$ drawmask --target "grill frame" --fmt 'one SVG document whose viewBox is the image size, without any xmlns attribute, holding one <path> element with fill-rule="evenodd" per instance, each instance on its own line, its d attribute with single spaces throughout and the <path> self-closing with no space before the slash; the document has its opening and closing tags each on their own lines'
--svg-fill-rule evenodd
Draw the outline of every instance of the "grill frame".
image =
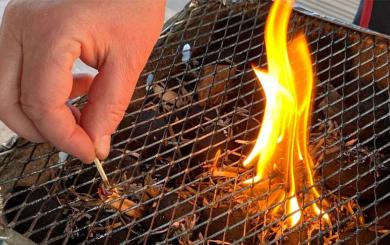
<svg viewBox="0 0 390 245">
<path fill-rule="evenodd" d="M 212 49 L 214 49 L 213 44 L 217 45 L 218 39 L 212 39 L 216 36 L 218 36 L 218 32 L 222 30 L 224 33 L 222 37 L 223 40 L 228 40 L 233 37 L 234 38 L 236 34 L 234 33 L 229 36 L 229 30 L 234 30 L 234 23 L 240 27 L 238 29 L 242 32 L 241 27 L 247 22 L 251 23 L 251 18 L 245 19 L 247 17 L 244 15 L 242 15 L 243 21 L 238 23 L 238 24 L 233 21 L 233 23 L 231 26 L 229 22 L 236 19 L 240 19 L 238 8 L 244 6 L 246 12 L 250 12 L 250 6 L 255 6 L 256 10 L 255 13 L 259 15 L 259 8 L 263 8 L 262 10 L 269 8 L 269 4 L 263 2 L 258 6 L 248 2 L 244 3 L 233 4 L 226 7 L 215 2 L 211 2 L 205 5 L 201 5 L 198 7 L 194 7 L 192 8 L 188 7 L 176 16 L 174 17 L 172 22 L 166 26 L 152 55 L 137 85 L 137 89 L 133 98 L 133 102 L 129 109 L 129 111 L 126 116 L 126 118 L 135 117 L 134 120 L 137 121 L 142 120 L 136 125 L 131 128 L 131 132 L 128 138 L 132 140 L 136 140 L 137 138 L 142 138 L 142 134 L 141 136 L 133 137 L 135 133 L 138 126 L 144 124 L 148 124 L 148 128 L 146 130 L 146 134 L 153 136 L 157 136 L 154 134 L 159 132 L 162 127 L 163 129 L 163 138 L 167 140 L 178 136 L 179 135 L 174 133 L 174 136 L 166 136 L 170 133 L 167 125 L 180 125 L 181 122 L 177 123 L 177 121 L 173 121 L 173 117 L 172 114 L 176 113 L 175 110 L 170 113 L 168 112 L 164 114 L 156 114 L 144 115 L 151 118 L 144 120 L 140 119 L 140 111 L 149 111 L 152 106 L 149 106 L 145 101 L 143 97 L 143 93 L 146 89 L 146 84 L 147 76 L 151 70 L 155 72 L 154 79 L 153 83 L 155 84 L 160 81 L 164 81 L 166 76 L 170 77 L 171 80 L 174 77 L 181 77 L 180 72 L 175 71 L 177 70 L 184 69 L 184 74 L 188 74 L 192 72 L 196 73 L 193 83 L 197 83 L 197 82 L 202 75 L 200 67 L 190 68 L 186 65 L 185 68 L 180 68 L 174 67 L 182 65 L 180 61 L 175 61 L 181 59 L 181 51 L 180 46 L 181 47 L 186 43 L 191 43 L 192 45 L 193 59 L 197 59 L 197 54 L 199 57 L 203 57 L 203 60 L 211 59 L 211 63 L 221 63 L 225 62 L 227 61 L 220 57 L 222 52 L 227 49 L 224 45 L 223 48 L 216 51 Z M 325 49 L 329 48 L 331 51 L 331 57 L 329 61 L 330 65 L 329 69 L 322 70 L 322 73 L 317 74 L 320 76 L 325 73 L 329 73 L 329 79 L 321 80 L 321 82 L 317 84 L 317 88 L 323 86 L 327 88 L 324 94 L 319 94 L 314 101 L 315 102 L 328 96 L 328 98 L 331 91 L 339 89 L 338 87 L 332 89 L 329 85 L 333 79 L 331 79 L 333 71 L 333 67 L 336 71 L 339 65 L 346 67 L 347 62 L 352 62 L 357 57 L 364 60 L 363 54 L 367 52 L 372 52 L 372 50 L 376 48 L 377 41 L 379 45 L 383 38 L 387 44 L 387 49 L 386 51 L 388 55 L 389 45 L 389 39 L 390 37 L 356 27 L 337 22 L 337 21 L 315 15 L 302 10 L 296 10 L 292 18 L 293 23 L 297 24 L 300 21 L 302 21 L 303 24 L 299 26 L 301 28 L 307 31 L 309 28 L 308 34 L 310 41 L 310 35 L 315 35 L 316 31 L 320 33 L 318 39 L 321 39 L 322 36 L 325 39 L 329 38 L 326 36 L 328 35 L 331 37 L 330 46 L 323 46 L 319 48 L 317 46 L 317 50 L 311 50 L 317 54 L 322 50 L 320 49 Z M 39 165 L 45 166 L 43 169 L 39 169 L 27 174 L 33 177 L 36 176 L 41 176 L 49 170 L 47 169 L 53 169 L 59 172 L 58 176 L 61 176 L 61 172 L 66 171 L 70 171 L 65 168 L 66 163 L 56 163 L 57 159 L 56 158 L 57 151 L 49 147 L 43 147 L 41 148 L 49 148 L 47 149 L 39 150 L 39 146 L 28 143 L 22 140 L 18 140 L 18 142 L 16 142 L 16 146 L 10 149 L 6 149 L 3 153 L 0 154 L 0 162 L 3 167 L 9 165 L 9 160 L 7 160 L 7 157 L 11 159 L 16 157 L 17 159 L 18 154 L 24 155 L 18 160 L 22 163 L 25 162 L 25 164 L 32 162 L 44 161 Z M 170 175 L 170 173 L 174 167 L 175 164 L 179 164 L 184 160 L 188 159 L 188 161 L 185 165 L 186 170 L 191 164 L 191 160 L 197 153 L 201 154 L 203 152 L 207 152 L 206 157 L 209 161 L 214 154 L 208 148 L 204 148 L 199 151 L 198 152 L 194 151 L 194 145 L 192 148 L 190 156 L 179 156 L 177 152 L 177 148 L 183 148 L 187 145 L 192 145 L 186 141 L 178 141 L 183 144 L 179 144 L 173 145 L 172 149 L 168 149 L 163 151 L 162 142 L 148 142 L 148 139 L 145 139 L 141 145 L 138 151 L 144 151 L 153 147 L 158 147 L 158 154 L 160 158 L 164 153 L 168 154 L 172 152 L 174 153 L 173 157 L 173 161 L 167 166 L 159 166 L 148 171 L 152 173 L 155 173 L 161 170 L 162 171 L 167 168 L 168 174 L 168 179 L 161 179 L 156 182 L 158 183 L 151 184 L 154 186 L 165 185 L 171 180 L 175 178 L 175 176 Z M 230 88 L 230 90 L 224 90 L 222 94 L 228 94 L 229 92 L 233 92 L 238 89 L 240 90 L 247 85 L 255 83 L 254 79 L 245 80 L 250 72 L 245 66 L 250 63 L 250 61 L 257 59 L 263 59 L 259 62 L 264 66 L 265 64 L 264 49 L 261 43 L 259 46 L 254 45 L 254 46 L 249 46 L 251 50 L 246 50 L 247 56 L 249 55 L 249 51 L 253 50 L 257 51 L 259 50 L 263 51 L 257 55 L 251 56 L 251 60 L 246 59 L 240 63 L 235 63 L 233 60 L 233 64 L 228 62 L 227 63 L 228 68 L 229 72 L 233 66 L 244 66 L 243 71 L 239 74 L 233 75 L 234 79 L 239 79 L 240 83 L 235 86 Z M 351 57 L 347 57 L 347 54 L 343 53 L 345 57 L 346 62 L 343 62 L 339 64 L 337 63 L 339 52 L 338 54 L 336 50 L 333 54 L 333 49 L 337 50 L 337 45 L 344 42 L 346 43 L 348 42 L 347 38 L 352 38 L 350 37 L 354 34 L 363 38 L 359 40 L 363 40 L 366 38 L 370 39 L 371 37 L 374 41 L 374 46 L 372 47 L 370 46 L 364 50 L 359 51 L 358 53 Z M 228 128 L 230 128 L 230 125 L 226 126 L 221 126 L 218 124 L 220 119 L 225 119 L 229 117 L 229 113 L 218 115 L 213 120 L 209 121 L 203 121 L 208 116 L 205 114 L 210 113 L 210 114 L 217 108 L 221 106 L 217 105 L 216 106 L 209 108 L 205 111 L 198 113 L 201 117 L 200 119 L 201 125 L 205 127 L 211 125 L 212 127 L 211 132 L 208 134 L 199 136 L 200 134 L 200 127 L 197 127 L 197 132 L 194 141 L 201 141 L 202 137 L 207 139 L 210 134 L 211 136 L 211 142 L 215 141 L 213 137 L 219 133 L 225 134 L 224 131 L 228 131 Z M 77 176 L 88 171 L 92 171 L 94 168 L 94 166 L 83 166 L 83 168 L 76 171 L 71 174 L 68 174 L 60 178 L 56 178 L 45 182 L 43 185 L 50 186 L 55 186 L 56 182 L 66 181 L 64 179 L 72 179 L 72 176 Z M 133 165 L 120 168 L 117 172 L 107 174 L 111 180 L 118 172 L 123 171 L 131 167 L 135 164 L 140 166 L 146 162 L 152 161 L 156 164 L 156 158 L 154 154 L 151 155 L 141 160 L 139 160 L 134 163 L 134 160 L 130 160 L 133 162 Z M 210 188 L 210 189 L 215 191 L 216 194 L 219 189 L 222 189 L 231 182 L 235 182 L 233 183 L 234 188 L 239 188 L 235 194 L 243 192 L 251 187 L 237 187 L 237 180 L 226 180 L 216 184 L 215 186 Z M 209 6 L 215 6 L 216 10 L 214 11 L 220 16 L 219 21 L 210 22 L 213 23 L 211 29 L 213 34 L 210 35 L 210 32 L 202 33 L 202 30 L 208 28 L 207 21 L 213 20 L 214 16 L 212 16 L 213 12 L 206 13 L 208 8 L 212 8 Z M 197 104 L 197 102 L 194 96 L 195 92 L 194 91 L 191 101 L 192 101 L 191 106 L 185 106 L 180 108 L 175 108 L 179 111 L 187 110 L 185 116 L 186 120 L 194 120 L 197 116 L 197 114 L 193 115 L 189 117 L 189 112 L 191 107 Z M 255 30 L 261 29 L 264 24 L 264 20 L 259 26 L 255 25 L 251 31 L 250 40 L 250 45 L 254 42 L 256 42 L 256 38 L 262 37 L 262 33 L 256 34 Z M 141 235 L 140 239 L 136 238 L 133 240 L 128 240 L 128 242 L 134 242 L 140 240 L 144 240 L 144 243 L 147 243 L 151 236 L 151 230 L 146 231 L 143 237 Z M 247 222 L 256 218 L 256 215 L 251 215 L 247 213 L 245 219 L 240 220 L 239 224 L 234 225 L 237 227 L 243 224 L 246 226 Z M 167 122 L 165 122 L 165 126 L 155 128 L 153 122 L 159 122 L 160 119 L 165 117 L 165 114 L 169 115 Z M 119 164 L 121 165 L 125 162 L 118 159 L 123 159 L 125 155 L 120 155 L 109 159 L 104 165 L 107 166 L 112 162 L 119 160 L 120 162 Z M 343 74 L 343 82 L 341 86 L 341 90 L 344 91 L 344 87 L 348 86 L 356 82 L 355 80 L 348 81 L 344 78 L 345 74 Z M 132 176 L 130 182 L 138 183 L 143 181 L 140 180 L 145 177 L 145 175 L 140 175 L 136 176 Z M 99 181 L 100 179 L 96 174 L 93 179 L 88 182 L 83 184 L 77 185 L 78 188 L 91 184 L 96 181 Z M 298 228 L 290 230 L 285 232 L 284 238 L 295 232 L 299 231 L 305 224 L 298 226 Z M 107 238 L 118 233 L 123 230 L 127 228 L 123 226 L 115 230 L 115 232 L 111 232 L 103 235 L 107 235 Z M 249 234 L 245 234 L 241 241 L 241 242 L 245 241 L 247 237 L 255 237 L 256 232 L 263 229 L 260 229 L 256 231 Z M 125 143 L 125 148 L 128 148 L 129 142 L 122 141 L 116 144 L 114 142 L 113 147 L 119 147 Z M 148 201 L 142 204 L 147 205 L 151 202 L 157 201 L 157 206 L 158 206 L 162 198 L 153 198 Z M 223 152 L 228 152 L 227 143 L 228 140 L 224 140 L 218 144 L 213 146 L 221 146 L 225 145 L 225 151 Z M 4 186 L 5 182 L 12 182 L 15 184 L 21 176 L 16 176 L 14 180 L 7 180 L 4 182 L 0 181 L 0 185 Z M 341 201 L 341 197 L 339 195 L 339 203 L 341 208 L 344 202 L 346 203 L 351 200 L 357 196 L 353 197 L 349 197 L 349 199 Z M 194 210 L 193 214 L 198 214 L 208 209 L 204 207 L 201 207 Z M 262 100 L 255 101 L 252 99 L 250 108 L 253 108 L 253 105 L 257 106 L 262 103 Z M 141 196 L 144 195 L 147 188 L 144 185 L 141 189 L 136 191 L 135 193 L 140 193 Z M 177 188 L 163 193 L 164 195 L 168 195 L 168 194 L 177 192 L 182 186 L 178 186 Z M 369 169 L 375 171 L 379 171 L 379 164 L 374 159 L 374 167 Z M 375 240 L 371 241 L 374 243 L 379 242 L 380 235 L 377 231 L 375 234 Z M 315 122 L 311 125 L 313 129 L 325 123 L 321 122 Z M 189 171 L 185 172 L 179 172 L 178 174 L 188 175 L 190 172 L 194 171 L 195 167 L 192 167 Z M 359 42 L 353 43 L 353 41 L 349 48 L 352 50 L 360 44 Z M 198 191 L 192 199 L 196 200 L 199 199 L 202 193 Z M 349 218 L 353 218 L 357 219 L 361 212 L 363 212 L 366 210 L 360 210 L 360 209 L 355 212 L 357 217 L 352 217 L 353 215 Z M 223 197 L 224 200 L 233 199 L 230 197 L 234 195 L 231 194 L 227 194 Z M 251 114 L 251 118 L 258 118 L 262 113 L 257 113 Z M 67 189 L 60 191 L 56 190 L 56 196 L 62 195 L 61 193 L 67 192 Z M 310 29 L 310 25 L 315 26 L 316 21 L 320 23 L 320 27 Z M 311 139 L 311 143 L 316 142 L 322 138 L 320 137 L 325 135 L 321 135 L 317 138 Z M 259 92 L 262 90 L 257 87 L 256 92 L 248 92 L 248 94 L 254 96 L 254 94 Z M 229 203 L 229 211 L 224 213 L 234 213 L 231 209 L 232 201 L 230 200 Z M 155 212 L 148 216 L 153 216 L 152 220 L 157 220 L 157 213 Z M 325 60 L 318 59 L 320 60 L 314 59 L 314 63 L 317 65 Z M 362 88 L 358 86 L 359 94 L 363 89 L 369 88 L 370 84 Z M 227 233 L 227 230 L 235 226 L 229 226 L 224 229 L 225 230 L 219 231 L 223 233 Z M 240 54 L 236 52 L 236 48 L 233 48 L 233 58 Z M 322 108 L 313 111 L 313 114 L 320 113 L 324 109 Z M 164 240 L 166 242 L 172 242 L 175 237 L 171 237 Z M 157 93 L 153 94 L 147 94 L 148 98 L 155 97 L 157 96 Z M 387 176 L 388 178 L 381 179 L 382 183 L 388 183 L 385 181 L 389 180 L 390 176 Z M 180 202 L 173 206 L 181 205 L 179 203 L 185 203 L 189 200 L 180 200 Z M 134 198 L 134 193 L 129 193 L 126 197 Z M 380 200 L 376 200 L 370 204 L 376 206 Z M 167 90 L 167 86 L 163 86 L 163 93 L 166 93 Z M 375 150 L 373 151 L 382 151 L 379 147 L 374 146 Z M 226 26 L 230 26 L 224 29 L 223 24 L 225 20 L 227 21 Z M 195 29 L 197 32 L 195 36 L 193 32 L 191 35 L 191 29 Z M 248 123 L 248 121 L 253 119 L 243 119 L 240 121 Z M 238 122 L 230 123 L 234 126 L 237 126 L 239 124 L 240 120 Z M 178 41 L 176 42 L 170 42 L 169 39 L 175 39 L 176 37 Z M 384 79 L 389 79 L 388 66 L 387 69 L 387 74 Z M 80 229 L 73 230 L 73 234 L 80 232 L 77 230 L 84 230 L 80 228 Z M 229 99 L 224 103 L 234 102 L 234 99 Z M 240 205 L 234 205 L 234 210 L 238 210 Z M 358 144 L 365 144 L 365 141 L 358 140 Z M 249 170 L 244 173 L 240 173 L 242 176 L 246 174 L 252 172 Z M 182 82 L 177 89 L 183 88 L 184 83 Z M 331 31 L 326 35 L 326 28 L 330 28 Z M 246 126 L 246 130 L 244 130 L 244 135 L 249 132 L 250 132 Z M 261 17 L 263 21 L 266 15 L 266 14 L 262 13 Z M 378 183 L 376 179 L 375 180 L 374 187 L 378 187 Z M 213 83 L 220 84 L 224 82 L 218 81 L 213 81 Z M 222 28 L 218 29 L 218 23 L 222 23 Z M 115 134 L 117 135 L 126 130 L 120 130 Z M 384 197 L 384 199 L 389 197 L 390 193 L 387 193 Z M 234 107 L 235 111 L 230 114 L 237 114 L 236 108 L 238 107 Z M 388 146 L 389 148 L 389 143 L 384 145 L 385 151 Z M 163 228 L 168 226 L 169 228 L 169 223 L 167 223 L 162 226 Z M 356 223 L 356 230 L 359 231 L 360 227 Z M 176 89 L 175 86 L 168 89 L 172 91 Z M 371 98 L 369 97 L 361 100 L 364 102 Z M 259 128 L 257 127 L 251 128 L 252 132 Z M 243 134 L 235 134 L 234 137 L 236 138 Z M 340 74 L 336 74 L 335 79 L 336 80 L 338 79 Z M 130 222 L 127 226 L 128 227 L 135 225 Z M 253 17 L 256 23 L 259 17 Z M 346 112 L 342 110 L 340 115 L 344 115 Z M 337 142 L 332 145 L 324 147 L 329 148 L 335 145 Z M 357 235 L 355 238 L 356 241 L 361 238 Z M 357 68 L 357 66 L 352 65 L 352 70 Z M 183 122 L 182 129 L 184 128 L 186 123 L 187 122 Z M 342 137 L 338 140 L 345 141 L 344 137 Z M 103 209 L 100 205 L 100 208 L 96 207 L 97 210 L 101 210 Z M 94 220 L 92 224 L 100 222 L 95 220 Z M 191 182 L 195 183 L 200 180 L 194 180 Z M 159 70 L 159 74 L 156 74 L 155 70 Z M 387 96 L 389 96 L 388 86 L 387 88 Z M 183 130 L 180 130 L 180 134 L 184 134 Z M 49 188 L 49 192 L 56 188 Z M 174 223 L 172 219 L 170 219 L 171 225 Z M 342 101 L 344 101 L 347 96 L 342 98 Z M 390 211 L 385 214 L 390 216 Z M 223 17 L 223 14 L 227 14 L 227 17 Z M 360 77 L 359 74 L 357 80 L 360 81 Z M 358 101 L 360 104 L 360 98 L 358 95 Z M 175 98 L 175 102 L 177 102 L 179 98 Z M 386 158 L 386 164 L 390 160 Z M 340 191 L 340 188 L 332 191 Z M 202 190 L 205 192 L 211 191 L 206 189 L 206 190 Z M 210 62 L 205 61 L 206 64 L 210 64 Z M 383 93 L 384 89 L 378 92 Z M 333 106 L 328 104 L 327 107 L 331 107 Z M 235 166 L 239 163 L 234 163 L 233 166 Z M 325 197 L 329 197 L 329 194 L 326 194 Z M 260 217 L 261 214 L 257 214 L 257 217 Z M 157 227 L 154 231 L 159 231 Z M 380 107 L 384 105 L 382 104 L 377 106 Z M 370 62 L 370 58 L 368 58 L 368 63 Z M 67 160 L 68 163 L 73 160 Z M 6 196 L 6 199 L 9 199 L 9 196 Z M 383 54 L 379 54 L 378 56 L 385 55 Z M 325 32 L 320 35 L 323 30 Z M 190 41 L 192 40 L 195 44 L 195 45 Z M 242 43 L 246 43 L 245 39 Z M 213 58 L 216 54 L 217 58 Z M 337 115 L 333 117 L 333 118 L 337 118 Z M 366 141 L 370 141 L 373 139 L 369 139 Z M 132 151 L 138 152 L 136 149 Z M 223 212 L 220 216 L 224 216 Z M 207 222 L 211 222 L 210 218 Z M 354 238 L 354 234 L 350 235 Z M 316 239 L 320 236 L 312 238 Z M 177 36 L 182 36 L 178 39 Z M 332 64 L 333 61 L 337 64 Z M 158 107 L 162 106 L 159 103 Z M 117 217 L 114 213 L 114 218 Z M 342 220 L 337 220 L 342 223 Z M 338 31 L 342 33 L 337 34 Z M 336 104 L 339 102 L 335 100 Z M 374 122 L 376 119 L 374 115 L 374 117 Z M 338 127 L 343 127 L 343 123 L 342 125 Z M 390 129 L 388 128 L 385 130 L 387 131 Z M 77 182 L 76 179 L 72 181 Z M 186 182 L 187 186 L 190 184 Z M 375 222 L 375 229 L 377 226 Z M 343 225 L 337 224 L 341 227 Z M 359 68 L 362 66 L 360 63 Z M 367 209 L 370 207 L 368 204 Z M 179 236 L 185 235 L 184 233 Z M 303 20 L 300 20 L 301 16 Z M 237 39 L 238 37 L 241 35 L 237 35 Z M 341 35 L 341 37 L 337 36 L 337 35 Z M 386 64 L 388 65 L 388 59 Z M 376 93 L 374 90 L 374 96 Z M 208 95 L 208 101 L 210 98 Z M 373 137 L 376 137 L 375 133 Z M 376 160 L 376 154 L 374 158 Z M 185 179 L 183 178 L 183 184 Z M 39 218 L 35 218 L 36 221 Z M 1 221 L 5 224 L 5 221 Z M 229 74 L 229 79 L 231 79 L 230 76 Z M 360 158 L 359 154 L 357 157 Z M 240 45 L 235 45 L 236 47 Z M 23 159 L 23 157 L 26 158 L 27 159 Z M 333 209 L 334 211 L 337 207 Z M 85 243 L 92 242 L 89 241 Z M 276 240 L 272 242 L 277 242 Z M 294 30 L 294 27 L 291 29 Z M 381 69 L 382 67 L 377 68 Z M 23 178 L 26 179 L 26 176 Z M 209 42 L 205 41 L 209 40 Z M 229 46 L 228 44 L 229 48 L 232 48 Z M 357 133 L 359 133 L 359 129 L 358 131 Z M 0 168 L 0 172 L 2 171 Z M 124 184 L 123 182 L 120 184 Z M 82 104 L 83 102 L 79 103 Z M 46 166 L 50 165 L 49 167 Z M 343 37 L 344 33 L 344 39 Z M 206 46 L 206 48 L 203 47 Z M 196 88 L 193 89 L 196 90 Z M 377 212 L 377 210 L 374 211 Z M 141 221 L 138 222 L 141 223 Z M 202 22 L 207 22 L 205 23 Z M 212 56 L 210 57 L 207 56 Z M 165 79 L 168 80 L 170 79 Z M 214 96 L 217 97 L 219 96 Z M 370 156 L 373 154 L 369 155 Z M 354 163 L 357 164 L 359 163 Z M 190 199 L 192 198 L 187 198 Z M 11 225 L 6 225 L 9 226 Z M 375 69 L 375 65 L 374 66 Z"/>
</svg>

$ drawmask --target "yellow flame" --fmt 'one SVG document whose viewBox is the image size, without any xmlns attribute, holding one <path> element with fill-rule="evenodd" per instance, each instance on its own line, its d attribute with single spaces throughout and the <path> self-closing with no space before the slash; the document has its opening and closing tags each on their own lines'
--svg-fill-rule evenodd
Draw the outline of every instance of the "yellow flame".
<svg viewBox="0 0 390 245">
<path fill-rule="evenodd" d="M 288 218 L 288 226 L 291 227 L 295 226 L 299 221 L 301 217 L 300 207 L 296 196 L 294 196 L 288 200 L 287 205 L 287 214 L 291 215 Z"/>
<path fill-rule="evenodd" d="M 271 171 L 274 164 L 285 173 L 286 182 L 289 189 L 286 191 L 288 199 L 286 209 L 288 227 L 293 227 L 298 223 L 301 217 L 301 212 L 296 193 L 295 166 L 299 163 L 304 166 L 305 175 L 309 185 L 311 197 L 317 199 L 320 195 L 314 185 L 312 170 L 313 162 L 308 149 L 308 132 L 311 100 L 313 87 L 313 74 L 308 45 L 304 35 L 300 34 L 287 44 L 287 34 L 288 22 L 294 1 L 288 0 L 284 1 L 276 0 L 271 9 L 267 21 L 265 31 L 265 44 L 269 70 L 265 71 L 252 67 L 264 91 L 266 99 L 265 108 L 261 128 L 255 146 L 243 163 L 245 167 L 253 166 L 257 160 L 256 176 L 245 181 L 246 184 L 256 183 L 263 179 L 265 173 Z M 329 221 L 329 217 L 313 202 L 313 210 Z"/>
<path fill-rule="evenodd" d="M 219 160 L 221 154 L 221 150 L 219 149 L 218 149 L 214 157 L 212 168 L 213 170 L 217 169 L 218 160 Z"/>
</svg>

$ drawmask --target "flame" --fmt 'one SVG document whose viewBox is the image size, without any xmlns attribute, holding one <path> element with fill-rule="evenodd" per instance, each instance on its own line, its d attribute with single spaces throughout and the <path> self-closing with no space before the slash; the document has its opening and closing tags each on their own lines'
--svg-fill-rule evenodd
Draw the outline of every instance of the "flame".
<svg viewBox="0 0 390 245">
<path fill-rule="evenodd" d="M 287 44 L 287 34 L 288 22 L 294 1 L 290 0 L 283 1 L 275 0 L 267 20 L 265 31 L 265 42 L 268 65 L 267 71 L 252 67 L 264 91 L 266 99 L 265 108 L 260 131 L 254 147 L 242 164 L 246 167 L 252 167 L 257 161 L 256 170 L 256 176 L 245 181 L 246 184 L 254 184 L 263 179 L 265 174 L 271 171 L 274 166 L 285 173 L 285 177 L 288 188 L 284 197 L 287 197 L 286 206 L 287 226 L 292 227 L 299 223 L 302 215 L 297 195 L 295 173 L 297 166 L 303 166 L 311 198 L 314 200 L 320 197 L 319 191 L 315 188 L 312 171 L 313 162 L 308 149 L 308 131 L 311 107 L 311 100 L 314 80 L 308 45 L 304 35 L 300 34 Z M 329 222 L 329 217 L 313 201 L 312 208 L 314 212 Z"/>
<path fill-rule="evenodd" d="M 293 197 L 288 200 L 287 209 L 287 213 L 291 215 L 291 216 L 288 217 L 288 226 L 291 227 L 295 226 L 299 221 L 301 217 L 301 214 L 299 204 L 296 196 L 291 196 Z"/>
</svg>

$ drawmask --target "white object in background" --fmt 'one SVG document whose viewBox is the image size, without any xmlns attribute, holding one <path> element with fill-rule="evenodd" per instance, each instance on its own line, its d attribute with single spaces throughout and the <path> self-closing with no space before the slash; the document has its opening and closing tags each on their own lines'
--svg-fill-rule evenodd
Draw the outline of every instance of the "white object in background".
<svg viewBox="0 0 390 245">
<path fill-rule="evenodd" d="M 147 77 L 146 82 L 146 91 L 149 91 L 152 87 L 153 82 L 154 78 L 154 76 L 151 72 Z"/>
<path fill-rule="evenodd" d="M 335 18 L 343 21 L 348 23 L 352 23 L 360 2 L 360 0 L 342 0 L 344 1 L 336 0 L 296 0 L 296 4 L 299 6 L 321 15 Z"/>
<path fill-rule="evenodd" d="M 7 127 L 6 126 L 1 120 L 0 122 L 0 144 L 6 143 L 12 136 L 15 136 L 15 133 L 13 132 Z"/>
<path fill-rule="evenodd" d="M 165 21 L 167 20 L 173 16 L 178 12 L 183 9 L 185 5 L 190 1 L 188 0 L 167 0 L 166 8 L 165 13 Z"/>
<path fill-rule="evenodd" d="M 4 11 L 5 8 L 9 1 L 10 0 L 0 0 L 0 19 L 2 19 Z"/>
<path fill-rule="evenodd" d="M 62 152 L 62 151 L 58 153 L 58 163 L 64 163 L 67 159 L 69 156 L 69 154 L 65 152 Z"/>
<path fill-rule="evenodd" d="M 184 63 L 188 63 L 191 58 L 192 53 L 191 50 L 191 46 L 187 43 L 183 46 L 182 51 L 182 62 Z"/>
</svg>

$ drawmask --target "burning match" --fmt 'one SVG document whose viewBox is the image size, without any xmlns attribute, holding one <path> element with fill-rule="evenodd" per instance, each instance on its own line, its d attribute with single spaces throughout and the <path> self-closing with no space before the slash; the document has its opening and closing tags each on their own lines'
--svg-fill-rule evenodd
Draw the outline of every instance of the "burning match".
<svg viewBox="0 0 390 245">
<path fill-rule="evenodd" d="M 101 177 L 103 182 L 107 188 L 111 186 L 109 182 L 108 178 L 100 161 L 98 158 L 95 158 L 94 161 L 95 166 L 96 166 L 99 173 Z"/>
</svg>

